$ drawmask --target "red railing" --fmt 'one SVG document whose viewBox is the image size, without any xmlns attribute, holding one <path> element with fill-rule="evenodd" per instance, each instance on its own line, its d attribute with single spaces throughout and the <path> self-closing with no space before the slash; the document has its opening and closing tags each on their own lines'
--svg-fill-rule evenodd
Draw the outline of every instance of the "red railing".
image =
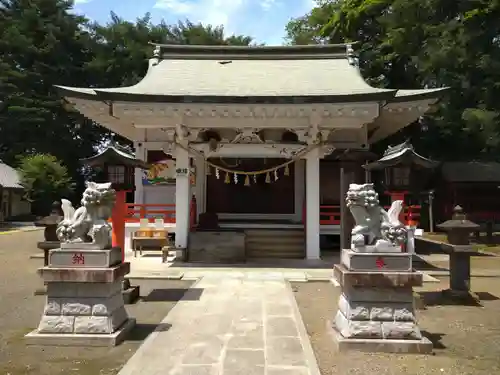
<svg viewBox="0 0 500 375">
<path fill-rule="evenodd" d="M 143 218 L 147 218 L 152 223 L 157 218 L 162 218 L 165 223 L 175 223 L 175 204 L 127 204 L 127 208 L 125 222 L 138 222 Z M 340 225 L 341 221 L 340 209 L 340 205 L 320 205 L 320 225 Z M 417 226 L 420 220 L 420 214 L 421 206 L 416 205 L 405 206 L 401 219 L 406 225 L 412 220 Z M 197 215 L 196 208 L 196 200 L 193 196 L 190 206 L 190 220 L 191 228 L 195 227 Z M 305 224 L 306 211 L 304 204 L 303 216 Z M 387 209 L 390 207 L 383 207 Z"/>
<path fill-rule="evenodd" d="M 138 222 L 142 219 L 147 218 L 151 224 L 154 220 L 159 218 L 164 220 L 165 223 L 175 223 L 175 204 L 127 204 L 127 209 L 126 213 L 125 222 L 128 223 Z"/>
<path fill-rule="evenodd" d="M 341 219 L 340 210 L 340 206 L 336 205 L 321 205 L 320 208 L 320 225 L 340 225 Z"/>
<path fill-rule="evenodd" d="M 341 222 L 340 207 L 339 205 L 320 205 L 320 225 L 340 225 Z M 400 220 L 404 223 L 408 225 L 411 220 L 415 226 L 420 222 L 420 217 L 421 205 L 412 205 L 410 206 L 405 206 Z M 387 209 L 391 208 L 388 206 L 383 208 Z M 305 205 L 304 208 L 304 217 L 305 219 Z"/>
<path fill-rule="evenodd" d="M 141 219 L 147 218 L 151 224 L 156 219 L 163 219 L 165 223 L 176 223 L 175 210 L 175 204 L 127 204 L 126 209 L 125 222 L 128 223 L 140 222 Z M 197 221 L 197 206 L 195 197 L 193 196 L 190 203 L 190 224 L 191 228 L 195 228 Z"/>
</svg>

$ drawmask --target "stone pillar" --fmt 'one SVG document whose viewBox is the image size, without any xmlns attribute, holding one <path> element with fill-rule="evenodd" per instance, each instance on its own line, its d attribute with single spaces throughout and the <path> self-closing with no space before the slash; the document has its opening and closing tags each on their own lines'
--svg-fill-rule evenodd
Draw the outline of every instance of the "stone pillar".
<svg viewBox="0 0 500 375">
<path fill-rule="evenodd" d="M 306 160 L 306 214 L 306 259 L 320 259 L 320 178 L 320 168 L 319 149 L 317 148 L 308 153 Z"/>
<path fill-rule="evenodd" d="M 190 203 L 191 199 L 190 192 L 190 185 L 189 170 L 190 166 L 189 161 L 189 152 L 180 147 L 176 147 L 176 181 L 175 212 L 176 218 L 175 241 L 175 245 L 178 250 L 186 249 L 188 244 L 188 240 L 190 220 Z"/>
<path fill-rule="evenodd" d="M 47 298 L 42 317 L 37 329 L 26 335 L 29 344 L 42 345 L 87 346 L 114 346 L 124 339 L 125 334 L 132 329 L 135 324 L 135 319 L 129 318 L 125 309 L 122 294 L 122 284 L 125 276 L 130 270 L 130 264 L 121 262 L 121 250 L 118 246 L 107 250 L 93 249 L 83 243 L 63 244 L 61 249 L 51 250 L 49 254 L 49 265 L 37 270 L 47 284 Z"/>
<path fill-rule="evenodd" d="M 144 189 L 142 179 L 143 174 L 143 170 L 139 168 L 135 168 L 134 181 L 135 186 L 134 199 L 134 204 L 144 204 Z M 147 152 L 143 142 L 134 142 L 135 154 L 135 158 L 145 161 L 147 156 L 146 154 Z"/>
<path fill-rule="evenodd" d="M 334 265 L 334 276 L 341 286 L 342 291 L 338 304 L 338 310 L 332 325 L 335 337 L 340 351 L 352 349 L 373 352 L 424 353 L 431 353 L 433 348 L 431 341 L 422 336 L 416 320 L 413 299 L 413 287 L 422 285 L 423 275 L 412 270 L 412 254 L 404 253 L 363 253 L 343 248 L 341 258 L 341 264 Z"/>
</svg>

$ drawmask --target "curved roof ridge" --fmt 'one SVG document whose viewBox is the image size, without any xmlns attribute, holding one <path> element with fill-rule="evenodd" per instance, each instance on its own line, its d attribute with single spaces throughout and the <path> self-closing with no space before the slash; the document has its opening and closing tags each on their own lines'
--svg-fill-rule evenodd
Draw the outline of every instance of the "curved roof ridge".
<svg viewBox="0 0 500 375">
<path fill-rule="evenodd" d="M 252 59 L 253 58 L 268 58 L 272 57 L 281 59 L 294 58 L 312 58 L 316 56 L 335 58 L 347 58 L 348 51 L 354 43 L 339 44 L 299 45 L 273 46 L 258 46 L 254 45 L 248 46 L 220 45 L 184 45 L 153 43 L 148 43 L 155 46 L 155 56 L 162 59 L 175 57 L 180 58 L 184 57 L 187 58 L 195 56 L 203 58 L 206 56 L 219 57 L 233 56 L 235 58 L 239 57 Z"/>
</svg>

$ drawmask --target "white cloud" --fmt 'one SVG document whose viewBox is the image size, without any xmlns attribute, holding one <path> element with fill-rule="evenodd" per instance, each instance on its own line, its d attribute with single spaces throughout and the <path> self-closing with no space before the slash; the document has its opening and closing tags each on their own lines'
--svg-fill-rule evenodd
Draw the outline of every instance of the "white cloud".
<svg viewBox="0 0 500 375">
<path fill-rule="evenodd" d="M 74 3 L 75 5 L 88 3 L 92 1 L 93 0 L 74 0 Z"/>
<path fill-rule="evenodd" d="M 275 0 L 260 0 L 260 5 L 263 9 L 267 11 L 268 10 L 277 4 L 277 1 Z"/>
<path fill-rule="evenodd" d="M 167 10 L 179 16 L 182 16 L 188 18 L 192 21 L 216 26 L 219 25 L 223 25 L 227 31 L 230 31 L 228 27 L 231 18 L 241 12 L 245 5 L 245 0 L 161 0 L 157 0 L 154 8 Z"/>
</svg>

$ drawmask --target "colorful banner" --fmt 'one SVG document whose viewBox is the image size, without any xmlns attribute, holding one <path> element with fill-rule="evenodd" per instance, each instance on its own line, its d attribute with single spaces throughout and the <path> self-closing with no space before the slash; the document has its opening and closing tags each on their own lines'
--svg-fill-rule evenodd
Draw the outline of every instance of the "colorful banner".
<svg viewBox="0 0 500 375">
<path fill-rule="evenodd" d="M 143 171 L 142 181 L 144 185 L 154 186 L 161 185 L 166 185 L 175 184 L 176 176 L 176 169 L 175 165 L 176 163 L 174 159 L 165 159 L 151 164 L 151 169 Z M 191 184 L 194 185 L 196 180 L 195 175 L 195 168 L 191 167 L 189 172 L 190 176 Z"/>
<path fill-rule="evenodd" d="M 142 180 L 144 185 L 165 185 L 174 184 L 176 176 L 175 165 L 175 160 L 171 159 L 165 159 L 151 164 L 151 169 L 143 171 L 143 176 Z"/>
</svg>

